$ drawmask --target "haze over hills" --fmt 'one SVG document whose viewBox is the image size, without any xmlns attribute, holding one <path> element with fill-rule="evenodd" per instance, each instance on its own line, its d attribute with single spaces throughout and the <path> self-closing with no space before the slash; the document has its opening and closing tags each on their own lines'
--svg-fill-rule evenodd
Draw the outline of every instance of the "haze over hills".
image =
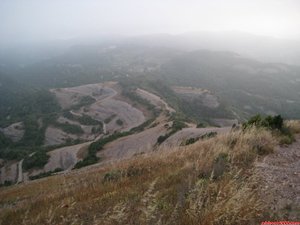
<svg viewBox="0 0 300 225">
<path fill-rule="evenodd" d="M 300 111 L 299 99 L 300 95 L 300 70 L 298 66 L 281 63 L 266 63 L 229 51 L 194 50 L 175 47 L 169 42 L 165 46 L 151 45 L 142 39 L 134 44 L 123 40 L 105 43 L 73 46 L 50 58 L 44 58 L 36 62 L 15 67 L 13 63 L 6 67 L 0 78 L 1 87 L 1 156 L 4 160 L 3 165 L 1 182 L 19 182 L 46 173 L 50 174 L 57 169 L 68 170 L 96 163 L 100 163 L 134 155 L 141 152 L 143 148 L 153 149 L 162 143 L 180 143 L 192 138 L 198 138 L 208 132 L 222 132 L 232 125 L 246 121 L 250 117 L 259 113 L 263 115 L 273 115 L 280 114 L 289 119 L 299 119 Z M 36 158 L 30 158 L 31 153 L 36 153 Z M 139 136 L 140 142 L 135 141 L 135 135 Z M 174 134 L 183 128 L 183 133 Z M 104 147 L 103 153 L 96 153 Z M 25 157 L 25 166 L 21 163 Z M 21 166 L 26 171 L 20 172 Z"/>
<path fill-rule="evenodd" d="M 51 40 L 38 43 L 28 42 L 21 43 L 12 47 L 2 46 L 0 56 L 2 66 L 11 63 L 28 64 L 59 55 L 66 51 L 70 47 L 78 45 L 103 45 L 142 45 L 140 46 L 171 48 L 184 51 L 194 51 L 203 49 L 217 51 L 227 51 L 234 52 L 248 58 L 256 59 L 263 62 L 278 63 L 282 63 L 295 65 L 299 65 L 300 53 L 300 42 L 296 39 L 291 39 L 277 38 L 265 36 L 254 35 L 249 33 L 233 31 L 221 32 L 203 32 L 190 32 L 179 34 L 158 34 L 138 36 L 123 36 L 111 35 L 71 38 L 64 40 Z"/>
<path fill-rule="evenodd" d="M 116 42 L 88 45 L 79 45 L 68 48 L 63 54 L 28 65 L 18 69 L 14 69 L 11 76 L 23 83 L 31 84 L 37 87 L 65 87 L 119 79 L 124 78 L 136 80 L 141 76 L 150 81 L 163 79 L 166 86 L 173 86 L 177 85 L 199 87 L 212 91 L 221 101 L 231 113 L 237 114 L 241 120 L 256 113 L 268 113 L 272 114 L 281 113 L 285 116 L 296 119 L 298 114 L 299 84 L 299 67 L 282 63 L 266 63 L 249 57 L 237 52 L 224 51 L 196 50 L 199 48 L 190 41 L 173 36 L 167 36 L 166 41 L 157 41 L 155 36 L 125 40 L 121 39 Z M 261 47 L 254 48 L 243 44 L 244 49 L 262 50 Z M 266 54 L 273 57 L 280 55 L 264 50 Z M 272 49 L 278 53 L 282 54 L 281 50 Z M 9 74 L 10 67 L 4 68 Z M 181 41 L 175 44 L 172 39 Z M 215 46 L 214 48 L 222 49 L 222 47 Z M 237 43 L 233 39 L 231 43 Z M 146 40 L 151 39 L 151 43 Z"/>
<path fill-rule="evenodd" d="M 300 2 L 296 0 L 187 0 L 113 0 L 107 1 L 85 0 L 1 0 L 0 5 L 0 225 L 33 225 L 37 224 L 84 225 L 221 225 L 260 224 L 264 221 L 300 221 Z"/>
<path fill-rule="evenodd" d="M 169 47 L 187 51 L 191 51 L 204 49 L 218 51 L 229 51 L 237 53 L 249 58 L 253 58 L 265 62 L 273 62 L 299 65 L 300 51 L 300 42 L 297 40 L 288 40 L 283 39 L 257 35 L 241 32 L 228 31 L 226 32 L 193 32 L 175 35 L 170 35 L 164 34 L 139 37 L 127 40 L 130 43 L 139 43 L 143 45 Z"/>
</svg>

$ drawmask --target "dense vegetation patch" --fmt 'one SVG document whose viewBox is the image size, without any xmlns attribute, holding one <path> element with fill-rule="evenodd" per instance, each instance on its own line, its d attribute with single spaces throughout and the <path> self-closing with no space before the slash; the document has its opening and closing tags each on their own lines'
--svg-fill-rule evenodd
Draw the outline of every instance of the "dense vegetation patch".
<svg viewBox="0 0 300 225">
<path fill-rule="evenodd" d="M 256 115 L 252 117 L 251 117 L 247 122 L 243 124 L 243 128 L 245 129 L 254 126 L 259 127 L 263 127 L 271 129 L 275 129 L 282 130 L 283 128 L 283 117 L 282 119 L 281 115 L 271 116 L 262 117 L 261 115 Z"/>
<path fill-rule="evenodd" d="M 31 180 L 34 180 L 50 176 L 56 173 L 63 171 L 63 169 L 59 168 L 54 169 L 56 170 L 41 173 L 37 175 L 31 176 L 29 176 L 30 181 Z"/>
<path fill-rule="evenodd" d="M 269 116 L 264 117 L 260 115 L 256 115 L 256 116 L 251 117 L 247 122 L 243 124 L 243 128 L 244 130 L 253 127 L 261 128 L 262 127 L 271 130 L 278 135 L 280 140 L 280 144 L 291 144 L 295 139 L 292 131 L 289 127 L 284 124 L 284 121 L 281 115 Z"/>
<path fill-rule="evenodd" d="M 25 157 L 24 161 L 23 162 L 23 168 L 25 171 L 34 168 L 40 168 L 44 167 L 44 166 L 48 161 L 48 160 L 50 156 L 44 151 L 41 150 L 37 151 L 30 156 Z"/>
<path fill-rule="evenodd" d="M 73 110 L 77 110 L 81 108 L 82 107 L 93 104 L 96 100 L 90 96 L 84 96 L 80 98 L 77 104 L 72 106 L 71 109 Z"/>
<path fill-rule="evenodd" d="M 71 124 L 67 122 L 65 123 L 56 123 L 58 122 L 54 123 L 54 126 L 59 128 L 63 130 L 64 132 L 68 133 L 75 134 L 79 135 L 84 133 L 83 128 L 82 130 L 81 126 L 75 124 Z"/>
<path fill-rule="evenodd" d="M 162 143 L 172 135 L 179 131 L 180 130 L 186 127 L 187 127 L 185 123 L 181 121 L 177 120 L 175 120 L 172 125 L 169 129 L 169 132 L 167 134 L 159 136 L 157 140 L 157 144 L 161 145 L 160 144 Z"/>
<path fill-rule="evenodd" d="M 81 116 L 77 116 L 73 114 L 69 111 L 65 111 L 63 114 L 63 116 L 71 120 L 74 120 L 79 122 L 80 124 L 89 126 L 90 125 L 102 125 L 102 122 L 99 121 L 94 119 L 91 117 L 85 114 L 84 114 Z"/>
<path fill-rule="evenodd" d="M 120 133 L 115 133 L 106 137 L 103 138 L 91 143 L 88 148 L 88 154 L 83 160 L 78 162 L 74 167 L 76 169 L 89 165 L 97 163 L 99 159 L 96 155 L 97 152 L 103 149 L 104 145 L 117 139 L 132 134 L 131 132 L 118 132 Z"/>
</svg>

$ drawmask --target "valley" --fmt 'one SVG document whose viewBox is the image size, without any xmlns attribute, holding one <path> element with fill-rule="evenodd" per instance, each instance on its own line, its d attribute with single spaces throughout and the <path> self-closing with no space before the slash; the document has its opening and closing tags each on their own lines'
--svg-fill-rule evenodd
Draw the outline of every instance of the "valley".
<svg viewBox="0 0 300 225">
<path fill-rule="evenodd" d="M 58 64 L 63 56 L 47 60 L 40 64 L 27 66 L 22 70 L 24 74 L 22 79 L 15 80 L 4 76 L 0 77 L 4 81 L 21 92 L 17 95 L 10 94 L 9 90 L 2 92 L 14 97 L 9 104 L 1 109 L 0 133 L 2 148 L 0 152 L 1 166 L 1 183 L 14 183 L 27 180 L 31 177 L 41 174 L 50 174 L 56 170 L 63 171 L 93 164 L 112 162 L 169 146 L 176 146 L 195 141 L 208 134 L 223 133 L 243 122 L 252 115 L 258 113 L 275 115 L 280 112 L 289 118 L 297 118 L 299 93 L 294 91 L 298 86 L 297 77 L 298 67 L 279 64 L 266 64 L 242 57 L 234 53 L 203 51 L 185 52 L 174 49 L 163 49 L 119 44 L 105 50 L 82 47 L 75 48 L 64 54 L 64 64 Z M 102 68 L 95 60 L 98 58 L 107 62 Z M 54 75 L 47 74 L 37 77 L 41 70 Z M 285 74 L 289 79 L 282 80 L 279 74 Z M 30 88 L 28 81 L 32 81 L 36 88 Z M 84 50 L 86 60 L 81 59 Z M 73 64 L 81 67 L 68 67 Z M 270 73 L 274 78 L 269 81 Z M 20 166 L 24 170 L 20 175 Z M 26 101 L 20 96 L 27 96 Z M 26 84 L 21 89 L 21 83 Z M 114 60 L 107 60 L 112 56 Z"/>
<path fill-rule="evenodd" d="M 182 142 L 190 138 L 197 138 L 210 132 L 221 132 L 230 130 L 231 125 L 227 128 L 196 128 L 196 124 L 187 124 L 189 128 L 185 128 L 168 138 L 161 147 L 158 143 L 158 138 L 167 134 L 172 127 L 173 119 L 170 118 L 177 112 L 172 107 L 159 96 L 140 88 L 138 88 L 131 92 L 140 102 L 123 95 L 122 87 L 116 82 L 107 82 L 102 83 L 83 85 L 74 87 L 54 89 L 50 89 L 50 92 L 54 94 L 62 110 L 58 115 L 54 121 L 44 128 L 45 136 L 43 145 L 49 149 L 46 154 L 48 158 L 43 165 L 27 169 L 22 168 L 23 158 L 18 161 L 12 160 L 3 160 L 0 176 L 2 184 L 9 182 L 14 183 L 24 182 L 39 176 L 39 175 L 55 173 L 54 171 L 67 172 L 73 169 L 75 165 L 87 156 L 90 144 L 113 134 L 128 132 L 140 126 L 148 120 L 151 121 L 145 127 L 127 136 L 116 139 L 105 145 L 96 155 L 101 160 L 96 164 L 116 163 L 114 162 L 140 154 L 144 154 L 170 145 L 177 146 Z M 6 137 L 16 142 L 21 139 L 24 132 L 22 122 L 11 125 L 3 130 Z M 43 119 L 39 119 L 40 126 L 43 126 Z M 29 157 L 30 158 L 37 153 L 33 151 Z M 148 108 L 143 105 L 144 100 L 147 104 Z M 148 105 L 153 106 L 151 110 Z M 11 132 L 15 135 L 11 137 Z M 156 112 L 155 118 L 153 112 Z"/>
<path fill-rule="evenodd" d="M 0 225 L 233 225 L 300 224 L 300 0 L 208 1 L 203 0 L 175 1 L 119 0 L 115 1 L 77 0 L 8 0 L 0 0 Z"/>
</svg>

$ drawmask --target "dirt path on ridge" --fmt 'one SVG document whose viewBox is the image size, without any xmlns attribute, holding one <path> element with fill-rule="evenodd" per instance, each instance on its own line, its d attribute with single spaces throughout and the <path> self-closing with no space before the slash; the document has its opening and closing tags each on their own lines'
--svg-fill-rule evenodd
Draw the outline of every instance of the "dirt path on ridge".
<svg viewBox="0 0 300 225">
<path fill-rule="evenodd" d="M 271 216 L 273 212 L 279 215 L 281 220 L 285 220 L 296 221 L 300 220 L 300 135 L 297 135 L 296 142 L 288 146 L 282 147 L 277 147 L 274 152 L 274 153 L 267 156 L 260 162 L 256 162 L 256 169 L 262 180 L 261 186 L 262 184 L 261 196 L 267 205 L 271 206 L 270 210 Z"/>
</svg>

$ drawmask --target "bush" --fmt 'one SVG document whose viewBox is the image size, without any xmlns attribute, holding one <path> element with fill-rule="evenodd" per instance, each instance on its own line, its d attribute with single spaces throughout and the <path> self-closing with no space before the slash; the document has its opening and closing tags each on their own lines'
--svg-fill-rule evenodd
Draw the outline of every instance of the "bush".
<svg viewBox="0 0 300 225">
<path fill-rule="evenodd" d="M 207 139 L 215 137 L 217 134 L 217 132 L 208 132 L 210 133 L 206 133 L 200 137 L 202 138 L 200 139 Z"/>
<path fill-rule="evenodd" d="M 181 146 L 185 146 L 190 145 L 194 143 L 200 139 L 198 138 L 190 138 L 186 140 L 181 143 Z"/>
<path fill-rule="evenodd" d="M 3 184 L 0 184 L 0 187 L 5 187 L 10 186 L 14 183 L 12 181 L 6 180 L 5 180 Z"/>
<path fill-rule="evenodd" d="M 61 128 L 64 132 L 74 134 L 83 134 L 84 132 L 82 128 L 78 125 L 66 123 L 62 124 L 63 123 L 55 123 L 54 125 L 59 128 Z"/>
<path fill-rule="evenodd" d="M 45 163 L 46 165 L 50 156 L 46 154 L 46 152 L 41 150 L 36 152 L 31 156 L 26 156 L 23 162 L 23 168 L 25 171 L 34 168 L 40 168 L 44 167 Z"/>
<path fill-rule="evenodd" d="M 172 135 L 176 133 L 178 131 L 186 127 L 186 124 L 183 122 L 179 120 L 174 120 L 172 125 L 170 129 L 172 130 L 168 133 L 164 135 L 159 136 L 157 140 L 157 143 L 160 144 L 162 143 L 168 138 Z"/>
<path fill-rule="evenodd" d="M 283 126 L 283 119 L 281 116 L 281 115 L 272 116 L 268 116 L 264 118 L 260 115 L 256 115 L 249 119 L 248 122 L 244 123 L 243 126 L 244 129 L 254 126 L 260 128 L 258 127 L 263 127 L 268 128 L 273 130 L 275 129 L 282 130 Z"/>
<path fill-rule="evenodd" d="M 123 125 L 123 121 L 121 119 L 117 119 L 116 122 L 117 125 L 122 126 Z"/>
<path fill-rule="evenodd" d="M 227 153 L 221 153 L 214 159 L 213 166 L 213 171 L 211 177 L 212 179 L 216 179 L 220 177 L 228 170 L 229 164 L 229 157 Z"/>
<path fill-rule="evenodd" d="M 157 142 L 159 144 L 163 143 L 169 136 L 167 133 L 166 135 L 162 135 L 158 137 Z"/>
<path fill-rule="evenodd" d="M 103 178 L 103 182 L 112 182 L 120 180 L 122 176 L 122 172 L 119 170 L 115 170 L 111 171 L 105 174 Z"/>
<path fill-rule="evenodd" d="M 113 115 L 112 115 L 104 120 L 105 123 L 107 124 L 111 122 L 116 116 L 114 113 Z"/>
<path fill-rule="evenodd" d="M 93 104 L 96 100 L 93 98 L 89 96 L 85 96 L 81 97 L 77 104 L 71 107 L 71 109 L 76 110 L 80 109 L 81 107 Z"/>
<path fill-rule="evenodd" d="M 74 165 L 74 169 L 78 169 L 83 167 L 97 163 L 99 159 L 100 158 L 95 155 L 89 154 L 88 156 L 81 161 L 77 162 L 75 166 Z"/>
<path fill-rule="evenodd" d="M 54 174 L 55 173 L 57 173 L 62 171 L 64 170 L 60 168 L 56 168 L 55 170 L 42 173 L 39 174 L 34 176 L 29 176 L 29 179 L 32 180 L 38 179 L 50 176 Z"/>
</svg>

